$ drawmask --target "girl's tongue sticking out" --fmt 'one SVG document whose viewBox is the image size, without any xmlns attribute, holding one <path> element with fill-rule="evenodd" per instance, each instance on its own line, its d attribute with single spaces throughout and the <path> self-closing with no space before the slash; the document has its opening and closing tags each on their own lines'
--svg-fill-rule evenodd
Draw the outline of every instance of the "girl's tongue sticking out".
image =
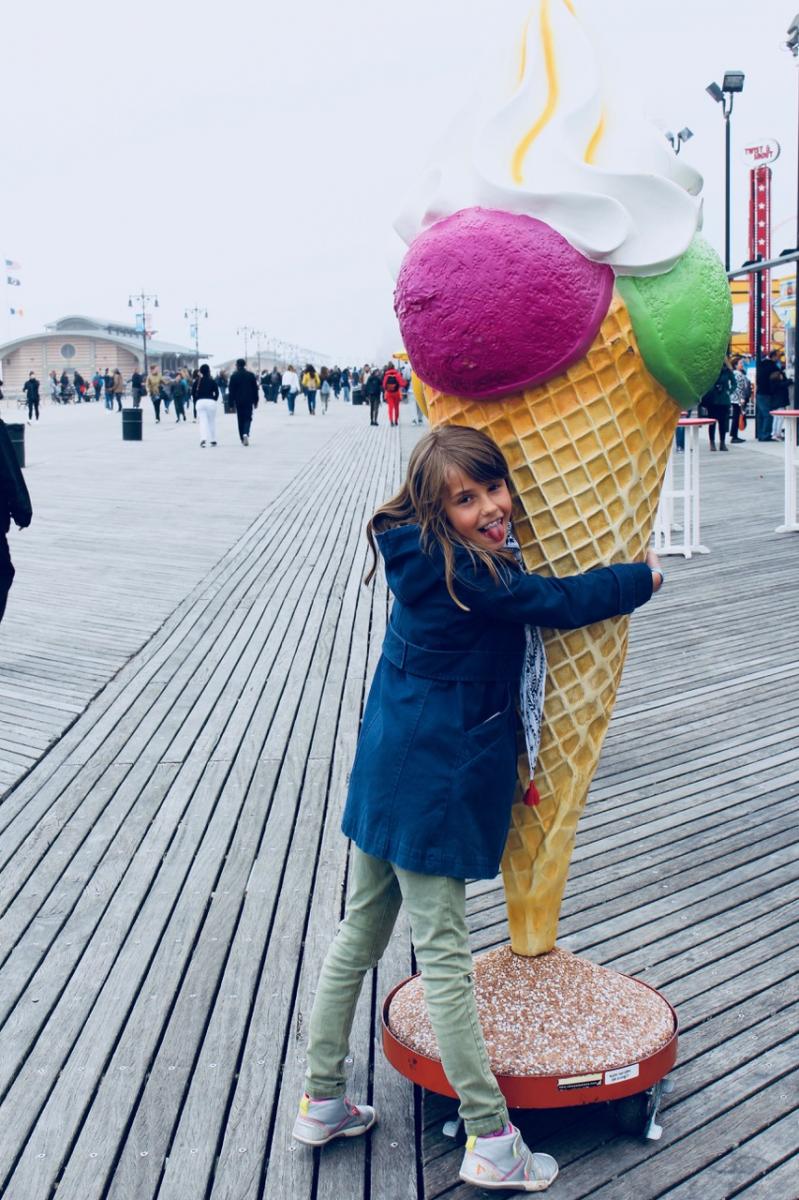
<svg viewBox="0 0 799 1200">
<path fill-rule="evenodd" d="M 491 541 L 499 545 L 505 541 L 506 533 L 504 521 L 501 517 L 489 525 L 484 527 L 482 531 Z"/>
</svg>

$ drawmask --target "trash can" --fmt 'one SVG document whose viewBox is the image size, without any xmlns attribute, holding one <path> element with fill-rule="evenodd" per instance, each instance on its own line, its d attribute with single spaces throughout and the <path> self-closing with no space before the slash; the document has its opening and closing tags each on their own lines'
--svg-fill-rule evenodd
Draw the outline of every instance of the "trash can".
<svg viewBox="0 0 799 1200">
<path fill-rule="evenodd" d="M 6 427 L 20 467 L 25 468 L 25 427 L 24 423 L 7 423 Z"/>
<path fill-rule="evenodd" d="M 122 437 L 124 441 L 142 441 L 142 409 L 126 408 L 122 410 Z"/>
</svg>

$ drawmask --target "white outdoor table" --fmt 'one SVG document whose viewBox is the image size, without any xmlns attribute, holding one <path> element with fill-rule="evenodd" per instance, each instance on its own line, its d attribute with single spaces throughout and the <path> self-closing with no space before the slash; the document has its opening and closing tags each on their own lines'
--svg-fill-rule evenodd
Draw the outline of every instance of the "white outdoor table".
<svg viewBox="0 0 799 1200">
<path fill-rule="evenodd" d="M 797 422 L 799 418 L 799 409 L 782 409 L 773 411 L 772 416 L 782 416 L 785 420 L 784 461 L 784 523 L 776 528 L 775 532 L 799 531 L 799 520 L 797 516 L 797 485 L 796 470 L 799 463 L 797 459 Z"/>
<path fill-rule="evenodd" d="M 680 418 L 677 427 L 685 429 L 685 446 L 683 454 L 682 487 L 675 488 L 675 466 L 676 450 L 672 450 L 667 465 L 654 530 L 654 550 L 661 555 L 683 555 L 687 560 L 694 554 L 705 554 L 709 552 L 707 547 L 701 544 L 700 524 L 699 436 L 702 429 L 715 423 L 711 418 Z M 682 501 L 683 518 L 681 527 L 674 524 L 675 501 Z M 682 542 L 673 541 L 673 530 L 682 530 Z"/>
</svg>

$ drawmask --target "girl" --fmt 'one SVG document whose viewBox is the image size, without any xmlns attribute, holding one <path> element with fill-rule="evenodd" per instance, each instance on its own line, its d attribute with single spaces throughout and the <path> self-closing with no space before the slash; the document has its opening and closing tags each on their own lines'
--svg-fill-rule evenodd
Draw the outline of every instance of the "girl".
<svg viewBox="0 0 799 1200">
<path fill-rule="evenodd" d="M 323 367 L 320 372 L 320 392 L 322 407 L 322 411 L 323 415 L 327 413 L 331 388 L 330 373 L 326 367 Z"/>
<path fill-rule="evenodd" d="M 552 1157 L 530 1151 L 509 1119 L 506 1103 L 490 1069 L 475 1005 L 465 913 L 465 879 L 496 877 L 506 838 L 516 779 L 516 703 L 525 650 L 525 624 L 573 628 L 633 611 L 659 588 L 663 580 L 654 555 L 644 563 L 603 568 L 566 579 L 525 574 L 506 544 L 512 505 L 507 463 L 487 435 L 468 428 L 446 427 L 430 431 L 413 449 L 404 486 L 370 521 L 366 532 L 375 560 L 365 582 L 374 575 L 378 550 L 383 557 L 388 583 L 396 598 L 364 715 L 342 826 L 352 840 L 351 883 L 346 915 L 324 961 L 309 1024 L 305 1089 L 292 1135 L 313 1147 L 364 1133 L 376 1123 L 375 1110 L 346 1099 L 343 1069 L 354 1011 L 365 973 L 377 964 L 388 942 L 401 904 L 406 905 L 430 1014 L 446 1074 L 458 1096 L 468 1138 L 460 1175 L 468 1184 L 534 1192 L 548 1187 L 558 1172 Z"/>
</svg>

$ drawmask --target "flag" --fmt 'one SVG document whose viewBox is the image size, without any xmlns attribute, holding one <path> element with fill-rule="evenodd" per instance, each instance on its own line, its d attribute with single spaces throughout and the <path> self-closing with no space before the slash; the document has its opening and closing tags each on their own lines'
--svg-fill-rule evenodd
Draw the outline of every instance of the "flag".
<svg viewBox="0 0 799 1200">
<path fill-rule="evenodd" d="M 13 270 L 21 270 L 21 264 L 13 260 L 5 259 L 5 268 Z"/>
<path fill-rule="evenodd" d="M 21 286 L 21 281 L 17 278 L 8 274 L 7 279 L 7 284 L 10 286 Z"/>
</svg>

